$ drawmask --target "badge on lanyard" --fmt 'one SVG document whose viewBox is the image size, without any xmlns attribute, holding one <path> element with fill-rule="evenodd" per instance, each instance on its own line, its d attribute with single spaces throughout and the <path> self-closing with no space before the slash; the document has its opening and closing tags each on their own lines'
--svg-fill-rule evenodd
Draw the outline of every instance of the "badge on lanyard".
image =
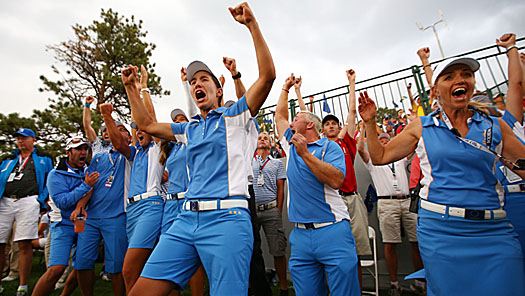
<svg viewBox="0 0 525 296">
<path fill-rule="evenodd" d="M 8 178 L 7 181 L 8 182 L 12 182 L 14 179 L 16 175 L 16 173 L 11 173 Z"/>
<path fill-rule="evenodd" d="M 262 171 L 260 171 L 260 172 L 257 179 L 257 185 L 259 186 L 263 186 L 264 184 L 264 177 L 262 173 Z"/>
<path fill-rule="evenodd" d="M 14 180 L 18 180 L 17 181 L 21 180 L 24 175 L 21 171 L 19 174 L 14 177 Z"/>
<path fill-rule="evenodd" d="M 114 176 L 112 175 L 110 175 L 107 180 L 105 184 L 106 187 L 110 188 L 112 185 L 113 179 L 114 181 Z"/>
</svg>

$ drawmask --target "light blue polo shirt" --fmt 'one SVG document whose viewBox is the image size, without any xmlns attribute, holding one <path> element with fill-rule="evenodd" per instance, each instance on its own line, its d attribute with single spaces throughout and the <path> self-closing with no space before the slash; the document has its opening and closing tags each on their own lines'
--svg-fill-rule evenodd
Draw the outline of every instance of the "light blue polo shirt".
<svg viewBox="0 0 525 296">
<path fill-rule="evenodd" d="M 89 167 L 88 172 L 91 173 L 96 171 L 100 174 L 99 181 L 93 187 L 93 194 L 86 208 L 87 213 L 89 218 L 112 218 L 122 214 L 125 210 L 125 206 L 128 190 L 127 185 L 130 175 L 131 165 L 124 155 L 112 149 L 111 150 L 95 155 Z M 108 180 L 111 175 L 113 180 L 110 186 Z M 134 154 L 135 147 L 130 147 Z"/>
<path fill-rule="evenodd" d="M 161 193 L 161 181 L 165 166 L 159 162 L 161 152 L 160 145 L 156 143 L 152 140 L 149 146 L 144 149 L 137 141 L 136 146 L 136 153 L 130 158 L 133 162 L 131 169 L 131 174 L 129 186 L 129 192 L 128 197 L 132 197 L 147 192 L 157 192 Z"/>
<path fill-rule="evenodd" d="M 232 197 L 249 197 L 248 190 L 248 182 L 246 174 L 251 164 L 245 153 L 249 146 L 248 135 L 252 117 L 244 96 L 229 108 L 221 107 L 210 111 L 205 120 L 200 114 L 194 117 L 195 121 L 187 123 L 172 123 L 172 129 L 175 136 L 185 134 L 187 139 L 187 164 L 189 171 L 190 180 L 185 197 L 189 199 L 212 199 Z"/>
<path fill-rule="evenodd" d="M 420 182 L 423 186 L 420 192 L 421 198 L 440 204 L 471 209 L 499 209 L 503 203 L 503 189 L 495 175 L 495 170 L 497 166 L 497 160 L 493 154 L 482 151 L 458 139 L 439 118 L 431 115 L 420 117 L 423 130 L 416 151 L 420 161 L 421 170 L 424 177 Z M 473 116 L 467 120 L 469 131 L 465 138 L 470 139 L 486 146 L 486 133 L 492 127 L 492 139 L 491 150 L 501 151 L 502 134 L 497 118 L 492 118 L 493 126 L 490 119 L 475 112 Z"/>
<path fill-rule="evenodd" d="M 288 144 L 293 135 L 289 127 L 285 133 L 284 137 L 281 141 L 282 146 L 288 156 L 287 172 L 289 195 L 288 201 L 289 221 L 297 223 L 318 223 L 339 221 L 345 219 L 350 220 L 348 213 L 347 208 L 337 190 L 319 181 L 301 157 L 296 152 L 295 146 Z M 344 154 L 340 146 L 335 141 L 330 141 L 326 138 L 322 138 L 317 141 L 307 144 L 308 151 L 319 159 L 333 166 L 339 170 L 344 174 L 346 173 L 346 167 Z"/>
<path fill-rule="evenodd" d="M 166 163 L 166 167 L 169 173 L 168 179 L 169 185 L 168 193 L 172 194 L 184 192 L 187 190 L 189 181 L 188 178 L 188 173 L 186 163 L 186 145 L 182 143 L 178 142 L 177 143 L 171 142 L 173 146 Z"/>
</svg>

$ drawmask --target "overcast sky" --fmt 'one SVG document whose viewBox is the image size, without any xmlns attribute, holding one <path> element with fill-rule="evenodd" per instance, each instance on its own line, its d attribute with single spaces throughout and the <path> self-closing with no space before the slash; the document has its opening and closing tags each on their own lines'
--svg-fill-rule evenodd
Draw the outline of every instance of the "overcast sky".
<svg viewBox="0 0 525 296">
<path fill-rule="evenodd" d="M 525 36 L 525 1 L 506 0 L 448 1 L 314 1 L 304 0 L 278 1 L 251 1 L 250 3 L 274 59 L 277 73 L 276 81 L 265 106 L 275 103 L 285 78 L 292 72 L 303 77 L 303 96 L 347 84 L 345 70 L 351 67 L 357 71 L 357 81 L 420 63 L 415 51 L 425 45 L 431 48 L 431 61 L 441 59 L 434 36 L 430 30 L 423 32 L 416 28 L 416 20 L 427 26 L 439 19 L 438 9 L 442 10 L 449 27 L 439 24 L 437 29 L 445 55 L 449 56 L 494 44 L 496 38 L 507 32 L 514 32 L 520 37 Z M 47 107 L 50 93 L 39 93 L 38 88 L 42 86 L 38 76 L 43 75 L 55 80 L 50 67 L 54 62 L 52 54 L 45 51 L 45 46 L 73 38 L 71 26 L 77 23 L 87 25 L 100 16 L 100 8 L 111 8 L 125 16 L 133 15 L 144 21 L 143 28 L 149 32 L 146 40 L 157 45 L 151 60 L 157 63 L 156 73 L 162 77 L 162 87 L 171 91 L 171 96 L 155 99 L 158 121 L 169 121 L 169 110 L 176 107 L 185 108 L 179 72 L 181 67 L 196 59 L 206 62 L 217 76 L 224 74 L 226 78 L 225 99 L 234 98 L 233 83 L 228 72 L 222 63 L 222 56 L 235 57 L 246 87 L 256 79 L 257 67 L 254 49 L 248 30 L 233 20 L 226 7 L 237 5 L 236 1 L 201 0 L 185 1 L 178 0 L 168 1 L 76 1 L 66 0 L 38 1 L 21 0 L 17 1 L 2 1 L 0 7 L 0 57 L 3 67 L 0 78 L 3 96 L 0 113 L 17 112 L 28 117 L 33 110 Z"/>
</svg>

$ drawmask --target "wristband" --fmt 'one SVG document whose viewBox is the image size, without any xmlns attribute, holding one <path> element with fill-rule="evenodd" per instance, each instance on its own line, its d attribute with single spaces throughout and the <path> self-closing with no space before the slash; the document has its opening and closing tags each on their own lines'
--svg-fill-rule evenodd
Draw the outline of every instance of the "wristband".
<svg viewBox="0 0 525 296">
<path fill-rule="evenodd" d="M 284 91 L 288 93 L 289 93 L 289 91 L 283 88 L 282 91 Z"/>
<path fill-rule="evenodd" d="M 511 49 L 515 48 L 517 49 L 519 48 L 515 45 L 511 45 L 513 46 L 509 46 L 506 51 L 507 51 L 507 54 Z"/>
<path fill-rule="evenodd" d="M 236 73 L 238 74 L 232 76 L 232 79 L 235 79 L 233 80 L 241 78 L 241 72 Z"/>
<path fill-rule="evenodd" d="M 87 108 L 91 108 L 90 107 L 91 104 L 87 103 L 86 102 L 84 106 Z"/>
<path fill-rule="evenodd" d="M 432 66 L 429 64 L 427 64 L 423 66 L 423 68 Z"/>
<path fill-rule="evenodd" d="M 149 94 L 150 92 L 149 88 L 145 87 L 147 88 L 143 88 L 139 91 L 142 93 L 144 91 L 148 92 Z"/>
</svg>

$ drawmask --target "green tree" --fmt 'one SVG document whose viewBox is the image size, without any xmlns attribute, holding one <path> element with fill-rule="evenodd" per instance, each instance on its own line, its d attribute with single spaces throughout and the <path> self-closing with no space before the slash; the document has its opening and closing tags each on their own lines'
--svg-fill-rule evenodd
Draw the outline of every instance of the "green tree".
<svg viewBox="0 0 525 296">
<path fill-rule="evenodd" d="M 137 23 L 133 15 L 129 18 L 122 16 L 110 9 L 106 11 L 102 8 L 99 20 L 94 20 L 92 24 L 85 26 L 78 24 L 72 26 L 74 37 L 70 40 L 47 46 L 46 50 L 54 54 L 56 64 L 51 66 L 53 72 L 54 80 L 41 74 L 40 78 L 43 84 L 39 91 L 50 93 L 49 106 L 43 110 L 34 110 L 30 119 L 24 118 L 11 114 L 3 117 L 15 120 L 32 120 L 35 131 L 38 135 L 38 142 L 51 154 L 62 154 L 66 139 L 73 134 L 84 133 L 82 123 L 82 110 L 85 97 L 92 94 L 96 99 L 96 110 L 92 117 L 94 129 L 98 128 L 103 123 L 97 107 L 103 103 L 112 103 L 119 119 L 125 122 L 129 122 L 130 108 L 120 76 L 121 69 L 130 64 L 139 65 L 143 64 L 148 70 L 149 77 L 148 86 L 152 96 L 169 95 L 169 91 L 163 90 L 160 83 L 161 78 L 155 74 L 155 63 L 149 62 L 156 45 L 143 41 L 148 33 L 143 29 L 141 19 Z M 2 125 L 2 134 L 6 135 L 3 143 L 13 140 L 9 135 L 8 130 L 4 130 Z M 8 147 L 0 142 L 0 148 L 4 153 Z M 15 130 L 21 126 L 16 124 Z"/>
</svg>

